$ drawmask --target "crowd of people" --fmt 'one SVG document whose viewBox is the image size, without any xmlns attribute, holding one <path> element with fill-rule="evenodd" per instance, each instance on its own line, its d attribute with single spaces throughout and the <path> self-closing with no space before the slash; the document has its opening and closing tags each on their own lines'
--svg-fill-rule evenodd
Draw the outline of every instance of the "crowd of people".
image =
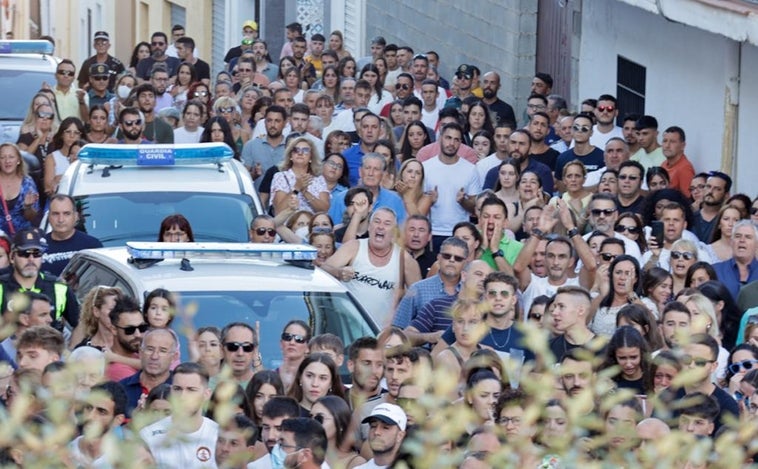
<svg viewBox="0 0 758 469">
<path fill-rule="evenodd" d="M 279 61 L 274 63 L 254 21 L 245 21 L 240 43 L 223 58 L 228 68 L 212 77 L 194 42 L 178 24 L 169 36 L 159 31 L 136 46 L 128 65 L 109 55 L 109 33 L 94 33 L 95 55 L 78 67 L 64 58 L 57 67 L 57 83 L 34 95 L 17 144 L 0 144 L 0 187 L 4 213 L 0 226 L 10 236 L 0 240 L 2 310 L 6 326 L 2 346 L 5 417 L 19 425 L 0 438 L 2 463 L 28 467 L 62 462 L 69 467 L 246 467 L 250 468 L 505 467 L 748 467 L 753 462 L 758 414 L 758 199 L 734 191 L 731 177 L 717 168 L 695 168 L 685 154 L 686 132 L 674 124 L 661 129 L 655 116 L 622 114 L 615 97 L 602 91 L 573 110 L 545 73 L 535 73 L 525 109 L 520 113 L 498 96 L 501 76 L 469 64 L 459 64 L 450 82 L 439 75 L 440 54 L 373 38 L 369 57 L 352 57 L 339 31 L 305 38 L 301 24 L 289 23 Z M 255 325 L 237 321 L 220 328 L 200 323 L 189 335 L 190 353 L 183 357 L 171 321 L 180 306 L 171 291 L 154 290 L 141 302 L 110 286 L 91 290 L 80 307 L 69 288 L 55 279 L 74 251 L 100 243 L 77 229 L 76 201 L 54 193 L 62 173 L 85 143 L 226 143 L 249 171 L 266 212 L 257 215 L 249 228 L 252 243 L 306 243 L 319 250 L 315 264 L 348 286 L 382 331 L 347 344 L 333 334 L 312 335 L 312 325 L 294 319 L 280 332 L 282 366 L 267 370 L 258 348 L 261 334 Z M 161 224 L 158 241 L 193 242 L 192 222 L 177 213 Z M 40 170 L 29 173 L 19 149 L 37 156 Z M 45 237 L 35 226 L 46 211 L 53 230 Z"/>
</svg>

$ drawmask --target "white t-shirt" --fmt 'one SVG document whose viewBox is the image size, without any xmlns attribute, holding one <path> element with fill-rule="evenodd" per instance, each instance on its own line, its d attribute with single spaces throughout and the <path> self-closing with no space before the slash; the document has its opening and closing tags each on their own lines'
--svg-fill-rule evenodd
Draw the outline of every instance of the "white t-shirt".
<svg viewBox="0 0 758 469">
<path fill-rule="evenodd" d="M 203 417 L 203 423 L 197 431 L 187 434 L 178 432 L 173 428 L 171 415 L 142 429 L 139 434 L 150 450 L 158 467 L 166 467 L 186 469 L 198 469 L 217 468 L 215 460 L 215 450 L 218 433 L 218 424 L 212 420 Z"/>
<path fill-rule="evenodd" d="M 473 164 L 460 157 L 455 164 L 445 164 L 441 162 L 438 156 L 424 162 L 423 165 L 425 174 L 424 191 L 432 191 L 436 186 L 438 194 L 438 198 L 431 208 L 432 231 L 433 235 L 444 236 L 451 236 L 454 225 L 459 222 L 468 220 L 469 214 L 456 200 L 458 192 L 462 187 L 467 195 L 474 196 L 480 191 L 481 185 L 476 168 Z"/>
<path fill-rule="evenodd" d="M 181 127 L 174 129 L 174 144 L 182 144 L 186 143 L 190 144 L 199 143 L 203 132 L 203 128 L 199 127 L 193 132 L 188 131 L 185 127 Z"/>
<path fill-rule="evenodd" d="M 580 286 L 579 281 L 579 277 L 568 278 L 564 284 L 556 286 L 549 283 L 549 277 L 540 277 L 531 272 L 531 279 L 529 284 L 522 294 L 523 310 L 525 316 L 527 315 L 534 299 L 542 295 L 553 297 L 561 286 Z"/>
<path fill-rule="evenodd" d="M 611 138 L 616 137 L 623 139 L 624 137 L 622 128 L 618 126 L 614 126 L 610 132 L 606 133 L 602 133 L 598 130 L 597 123 L 593 128 L 593 133 L 590 138 L 589 143 L 597 148 L 604 149 L 607 143 Z"/>
<path fill-rule="evenodd" d="M 435 107 L 432 111 L 428 111 L 422 108 L 422 116 L 421 120 L 429 129 L 436 130 L 437 125 L 439 117 L 439 108 Z"/>
<path fill-rule="evenodd" d="M 483 185 L 485 181 L 488 172 L 493 168 L 501 164 L 503 160 L 500 159 L 497 155 L 497 153 L 493 153 L 480 160 L 476 163 L 476 167 L 481 184 Z"/>
<path fill-rule="evenodd" d="M 355 467 L 354 469 L 383 469 L 389 467 L 389 466 L 378 466 L 373 458 L 361 465 Z"/>
</svg>

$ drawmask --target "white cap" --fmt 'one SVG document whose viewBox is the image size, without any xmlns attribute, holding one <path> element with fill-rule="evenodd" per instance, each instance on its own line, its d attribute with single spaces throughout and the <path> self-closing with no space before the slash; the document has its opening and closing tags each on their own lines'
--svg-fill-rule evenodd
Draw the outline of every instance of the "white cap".
<svg viewBox="0 0 758 469">
<path fill-rule="evenodd" d="M 374 408 L 369 416 L 363 419 L 362 423 L 368 423 L 373 420 L 376 419 L 380 420 L 385 423 L 398 426 L 401 431 L 406 431 L 407 418 L 405 413 L 402 408 L 396 405 L 387 403 L 383 403 L 374 407 Z"/>
</svg>

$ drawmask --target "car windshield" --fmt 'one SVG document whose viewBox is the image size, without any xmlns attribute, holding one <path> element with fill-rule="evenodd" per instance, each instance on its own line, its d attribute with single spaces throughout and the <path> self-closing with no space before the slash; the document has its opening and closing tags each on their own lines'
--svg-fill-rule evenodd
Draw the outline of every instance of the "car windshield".
<svg viewBox="0 0 758 469">
<path fill-rule="evenodd" d="M 259 325 L 261 340 L 260 350 L 266 369 L 276 369 L 282 362 L 282 355 L 279 343 L 281 333 L 288 322 L 296 319 L 304 321 L 311 326 L 314 334 L 332 333 L 343 339 L 346 346 L 358 338 L 369 335 L 374 337 L 377 331 L 365 312 L 360 309 L 352 297 L 343 292 L 271 291 L 192 291 L 177 293 L 180 299 L 179 316 L 174 319 L 172 326 L 182 338 L 182 356 L 186 356 L 186 331 L 208 326 L 216 326 L 220 328 L 231 322 L 243 322 L 252 326 Z"/>
<path fill-rule="evenodd" d="M 55 77 L 53 73 L 45 72 L 38 72 L 19 70 L 6 70 L 0 70 L 0 87 L 3 91 L 3 104 L 0 108 L 0 120 L 4 121 L 11 120 L 23 121 L 25 117 L 33 96 L 38 92 L 44 82 L 51 84 L 55 84 Z"/>
<path fill-rule="evenodd" d="M 136 192 L 134 193 L 116 193 L 82 196 L 76 198 L 82 214 L 83 230 L 100 240 L 105 247 L 122 245 L 127 241 L 156 241 L 162 220 L 167 216 L 178 213 L 184 215 L 190 223 L 196 241 L 231 242 L 249 242 L 248 228 L 254 216 L 252 199 L 248 195 L 172 192 Z"/>
</svg>

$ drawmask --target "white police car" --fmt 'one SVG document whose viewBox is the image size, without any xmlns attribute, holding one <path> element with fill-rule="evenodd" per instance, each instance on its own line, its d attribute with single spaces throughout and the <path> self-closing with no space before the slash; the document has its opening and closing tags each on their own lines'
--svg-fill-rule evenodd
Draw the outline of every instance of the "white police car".
<svg viewBox="0 0 758 469">
<path fill-rule="evenodd" d="M 179 295 L 178 316 L 173 319 L 172 327 L 184 338 L 190 329 L 211 325 L 221 327 L 233 321 L 242 321 L 251 325 L 260 324 L 261 351 L 265 366 L 272 369 L 280 364 L 279 338 L 286 323 L 293 319 L 300 319 L 311 325 L 314 334 L 329 332 L 341 338 L 346 345 L 363 336 L 377 334 L 378 328 L 371 317 L 344 285 L 319 268 L 314 268 L 311 262 L 316 256 L 316 249 L 306 245 L 214 243 L 181 243 L 127 242 L 126 246 L 85 250 L 76 253 L 60 276 L 73 288 L 80 302 L 89 290 L 100 285 L 113 286 L 141 301 L 155 288 L 164 288 Z M 187 357 L 185 346 L 182 357 Z"/>
<path fill-rule="evenodd" d="M 121 246 L 128 240 L 156 242 L 161 222 L 168 215 L 179 213 L 189 220 L 196 241 L 249 242 L 249 227 L 253 218 L 263 210 L 249 173 L 239 161 L 233 159 L 233 151 L 224 143 L 206 143 L 201 144 L 166 144 L 144 145 L 88 144 L 80 150 L 78 160 L 68 168 L 59 185 L 58 192 L 72 196 L 76 200 L 81 216 L 81 229 L 100 240 L 104 246 Z"/>
<path fill-rule="evenodd" d="M 0 143 L 10 142 L 14 143 L 18 140 L 20 126 L 26 115 L 33 97 L 42 88 L 43 84 L 54 86 L 56 82 L 55 72 L 60 59 L 53 56 L 54 46 L 46 40 L 8 40 L 0 42 L 0 88 L 3 98 L 0 107 Z"/>
</svg>

